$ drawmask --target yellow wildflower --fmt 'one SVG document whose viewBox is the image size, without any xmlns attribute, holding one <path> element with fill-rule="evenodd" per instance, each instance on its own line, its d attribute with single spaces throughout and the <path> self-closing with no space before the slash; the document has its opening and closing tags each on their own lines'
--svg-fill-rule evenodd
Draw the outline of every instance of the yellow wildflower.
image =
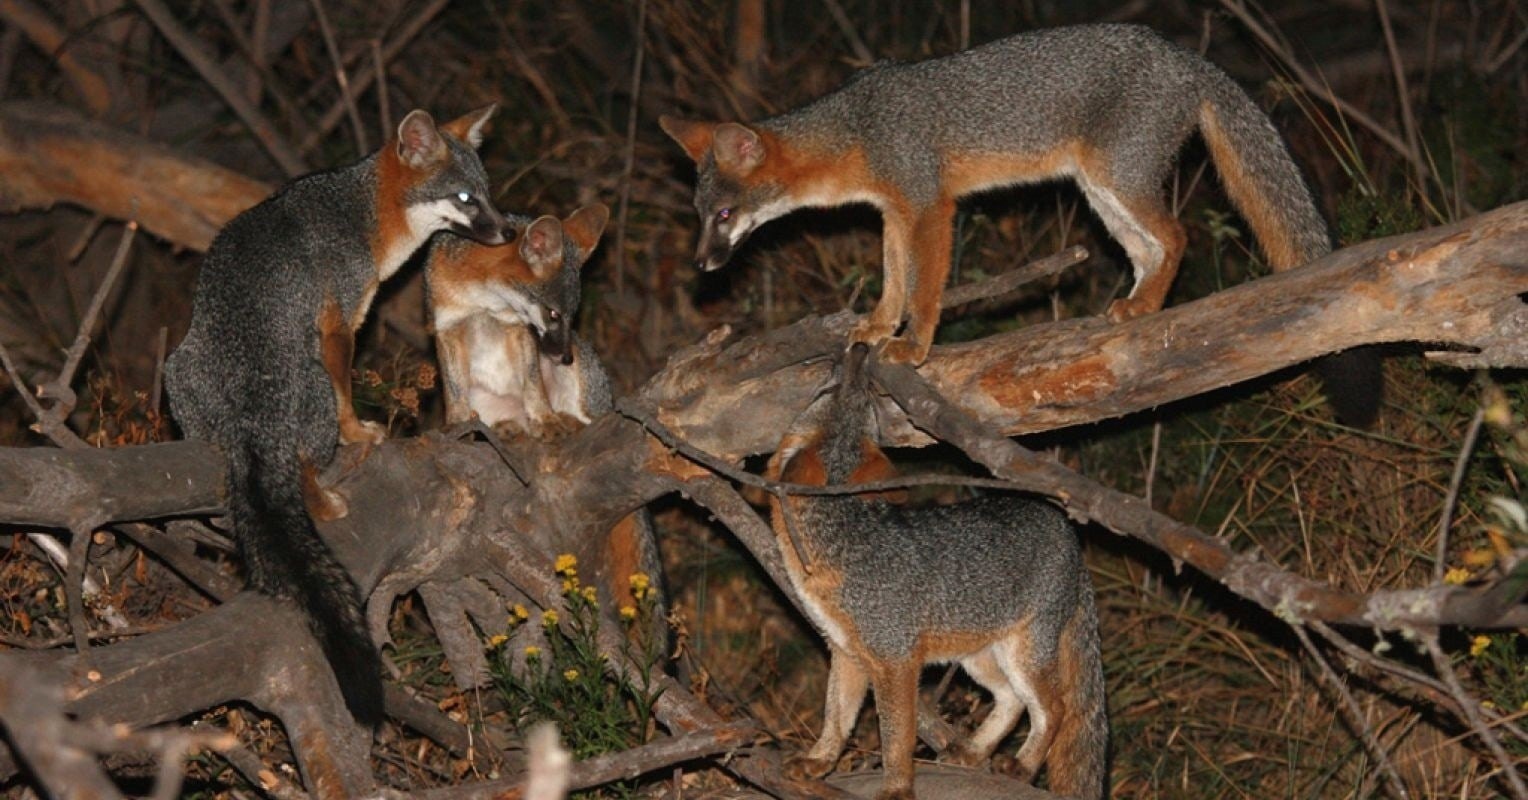
<svg viewBox="0 0 1528 800">
<path fill-rule="evenodd" d="M 557 556 L 554 567 L 555 573 L 567 577 L 571 577 L 576 575 L 577 560 L 575 556 L 569 553 L 565 553 Z"/>
<path fill-rule="evenodd" d="M 629 579 L 630 586 L 633 597 L 638 600 L 645 599 L 650 587 L 650 578 L 646 573 L 640 572 L 632 574 Z"/>
<path fill-rule="evenodd" d="M 1480 703 L 1480 706 L 1485 709 L 1492 710 L 1496 709 L 1496 705 L 1493 701 L 1489 700 L 1485 700 Z"/>
<path fill-rule="evenodd" d="M 629 605 L 624 605 L 619 610 L 619 615 L 621 620 L 629 622 L 635 619 L 637 614 L 636 607 Z"/>
<path fill-rule="evenodd" d="M 517 603 L 513 606 L 512 611 L 513 617 L 518 620 L 523 621 L 527 620 L 529 616 L 529 613 L 526 607 L 521 604 Z"/>
<path fill-rule="evenodd" d="M 1470 650 L 1470 655 L 1477 658 L 1491 645 L 1491 637 L 1484 635 L 1478 635 L 1473 638 Z"/>
<path fill-rule="evenodd" d="M 597 602 L 597 592 L 595 586 L 588 586 L 583 588 L 582 593 L 583 598 L 590 603 L 593 604 Z"/>
<path fill-rule="evenodd" d="M 1462 567 L 1449 568 L 1444 576 L 1443 581 L 1445 584 L 1456 585 L 1461 585 L 1467 582 L 1470 578 L 1470 571 Z"/>
<path fill-rule="evenodd" d="M 553 609 L 548 609 L 543 611 L 541 619 L 544 626 L 549 627 L 553 627 L 558 624 L 559 618 L 557 612 Z"/>
<path fill-rule="evenodd" d="M 563 674 L 564 677 L 569 683 L 577 680 L 579 676 L 578 670 L 574 669 L 568 669 Z"/>
<path fill-rule="evenodd" d="M 579 585 L 579 582 L 575 576 L 571 578 L 567 578 L 562 581 L 562 592 L 565 594 L 571 593 L 577 590 Z"/>
<path fill-rule="evenodd" d="M 496 648 L 501 646 L 508 640 L 508 636 L 504 634 L 497 634 L 490 637 L 488 641 L 488 646 L 491 648 Z"/>
<path fill-rule="evenodd" d="M 540 648 L 534 645 L 529 645 L 524 650 L 524 654 L 527 659 L 533 659 L 538 658 L 541 652 Z"/>
</svg>

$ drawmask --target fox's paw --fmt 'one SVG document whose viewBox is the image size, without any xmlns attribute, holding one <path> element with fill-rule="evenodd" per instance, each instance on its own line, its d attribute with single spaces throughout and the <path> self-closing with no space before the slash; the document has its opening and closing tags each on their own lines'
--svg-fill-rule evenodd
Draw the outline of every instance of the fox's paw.
<svg viewBox="0 0 1528 800">
<path fill-rule="evenodd" d="M 1112 302 L 1106 312 L 1107 318 L 1112 322 L 1118 323 L 1160 310 L 1160 307 L 1153 303 L 1146 302 L 1139 298 L 1121 298 Z"/>
<path fill-rule="evenodd" d="M 915 367 L 920 365 L 926 361 L 931 346 L 906 337 L 891 340 L 886 345 L 881 354 L 881 360 L 885 362 L 910 365 Z"/>
<path fill-rule="evenodd" d="M 981 752 L 971 747 L 969 742 L 964 741 L 956 744 L 947 751 L 942 758 L 942 762 L 968 767 L 978 767 L 987 763 L 989 754 Z"/>
<path fill-rule="evenodd" d="M 555 412 L 539 422 L 537 437 L 544 441 L 557 439 L 576 432 L 585 426 L 583 422 L 572 415 L 561 412 Z"/>
<path fill-rule="evenodd" d="M 849 345 L 863 343 L 873 346 L 878 345 L 890 338 L 895 331 L 897 325 L 879 322 L 873 314 L 859 321 L 851 332 L 849 338 Z"/>
<path fill-rule="evenodd" d="M 789 778 L 797 780 L 806 778 L 815 779 L 820 779 L 831 773 L 836 766 L 836 759 L 813 758 L 808 756 L 800 756 L 787 763 L 784 768 L 784 774 Z"/>
<path fill-rule="evenodd" d="M 386 429 L 376 422 L 353 419 L 351 420 L 342 420 L 340 426 L 340 441 L 344 444 L 361 444 L 376 445 L 382 443 L 387 437 Z"/>
</svg>

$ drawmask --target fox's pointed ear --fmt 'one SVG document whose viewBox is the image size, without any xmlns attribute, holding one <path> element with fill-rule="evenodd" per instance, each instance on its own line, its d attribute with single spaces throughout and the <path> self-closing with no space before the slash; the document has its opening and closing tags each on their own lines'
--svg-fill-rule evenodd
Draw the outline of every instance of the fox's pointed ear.
<svg viewBox="0 0 1528 800">
<path fill-rule="evenodd" d="M 609 208 L 601 203 L 594 203 L 577 209 L 563 223 L 563 232 L 579 251 L 580 259 L 586 258 L 596 246 L 609 218 Z"/>
<path fill-rule="evenodd" d="M 447 147 L 432 117 L 423 109 L 414 109 L 400 122 L 397 132 L 398 141 L 397 148 L 398 157 L 407 165 L 416 169 L 421 169 L 433 166 L 449 156 Z"/>
<path fill-rule="evenodd" d="M 714 131 L 717 127 L 716 123 L 681 120 L 664 114 L 659 119 L 660 127 L 683 148 L 693 161 L 700 163 L 712 145 Z"/>
<path fill-rule="evenodd" d="M 480 146 L 486 133 L 490 128 L 489 122 L 498 110 L 498 105 L 494 103 L 473 111 L 440 126 L 442 131 L 476 148 Z"/>
<path fill-rule="evenodd" d="M 562 224 L 556 217 L 548 215 L 537 219 L 528 226 L 520 239 L 519 252 L 537 279 L 543 279 L 560 268 L 563 258 L 563 233 Z"/>
<path fill-rule="evenodd" d="M 757 133 L 748 127 L 735 123 L 724 123 L 717 126 L 714 133 L 714 150 L 718 166 L 729 172 L 739 175 L 748 175 L 764 161 L 765 151 L 763 141 Z"/>
</svg>

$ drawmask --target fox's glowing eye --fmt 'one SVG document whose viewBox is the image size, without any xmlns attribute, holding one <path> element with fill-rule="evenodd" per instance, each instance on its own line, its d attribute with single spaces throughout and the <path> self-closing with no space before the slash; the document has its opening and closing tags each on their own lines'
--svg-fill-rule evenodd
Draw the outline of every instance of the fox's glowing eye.
<svg viewBox="0 0 1528 800">
<path fill-rule="evenodd" d="M 732 209 L 728 207 L 719 210 L 716 215 L 717 222 L 727 222 L 732 217 Z"/>
<path fill-rule="evenodd" d="M 457 199 L 463 203 L 467 203 L 471 201 L 471 195 L 467 192 L 464 191 L 457 194 Z"/>
<path fill-rule="evenodd" d="M 558 310 L 554 309 L 548 309 L 548 317 L 551 321 L 555 322 L 561 319 L 561 314 Z"/>
</svg>

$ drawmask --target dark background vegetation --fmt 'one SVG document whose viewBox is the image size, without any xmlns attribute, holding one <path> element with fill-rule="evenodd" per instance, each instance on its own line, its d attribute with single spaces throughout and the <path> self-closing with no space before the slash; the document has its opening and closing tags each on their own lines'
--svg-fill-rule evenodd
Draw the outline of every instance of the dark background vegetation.
<svg viewBox="0 0 1528 800">
<path fill-rule="evenodd" d="M 1342 245 L 1452 220 L 1528 196 L 1527 7 L 1515 0 L 1349 0 L 1269 2 L 959 2 L 955 0 L 427 2 L 321 0 L 350 80 L 374 64 L 373 42 L 389 43 L 419 20 L 425 24 L 386 65 L 383 96 L 374 85 L 356 95 L 358 118 L 346 116 L 314 3 L 255 0 L 182 0 L 169 7 L 313 169 L 355 160 L 413 106 L 446 118 L 491 101 L 503 107 L 482 152 L 502 209 L 560 215 L 596 199 L 616 210 L 600 251 L 587 268 L 579 329 L 605 359 L 619 391 L 635 387 L 676 350 L 724 323 L 749 333 L 853 303 L 865 311 L 880 284 L 879 220 L 864 208 L 800 214 L 761 229 L 726 272 L 700 276 L 690 264 L 695 232 L 691 166 L 656 126 L 657 115 L 749 119 L 781 111 L 830 90 L 873 56 L 922 59 L 1032 28 L 1104 20 L 1142 22 L 1224 66 L 1269 111 L 1307 173 Z M 1107 485 L 1148 496 L 1157 508 L 1300 573 L 1359 591 L 1426 585 L 1451 470 L 1481 393 L 1472 375 L 1427 366 L 1411 348 L 1396 348 L 1387 366 L 1387 404 L 1376 428 L 1357 432 L 1334 423 L 1313 379 L 1295 372 L 1113 423 L 1049 434 L 1038 444 Z M 1374 768 L 1284 624 L 1144 547 L 1094 529 L 1086 540 L 1100 607 L 1115 745 L 1113 788 L 1118 797 L 1359 796 L 1375 791 Z M 0 94 L 63 105 L 274 184 L 287 177 L 223 101 L 129 1 L 0 2 Z M 677 501 L 657 509 L 672 604 L 684 615 L 684 664 L 694 684 L 719 711 L 752 715 L 793 747 L 816 735 L 825 670 L 824 648 L 729 538 Z M 997 273 L 1078 242 L 1096 253 L 1086 264 L 995 310 L 944 324 L 943 342 L 1056 318 L 1096 314 L 1129 285 L 1128 266 L 1071 186 L 1047 185 L 968 200 L 958 221 L 956 282 Z M 140 235 L 87 358 L 73 428 L 101 447 L 174 438 L 156 383 L 163 353 L 183 335 L 200 255 Z M 65 207 L 0 216 L 0 339 L 30 383 L 55 372 L 116 246 L 121 223 Z M 402 437 L 439 424 L 442 409 L 417 267 L 388 285 L 363 335 L 356 385 L 361 411 Z M 1348 682 L 1409 787 L 1421 796 L 1493 796 L 1495 763 L 1439 705 L 1357 671 Z M 1196 141 L 1183 151 L 1171 190 L 1190 238 L 1172 304 L 1264 272 Z M 1460 491 L 1447 567 L 1477 573 L 1501 543 L 1523 535 L 1490 512 L 1490 497 L 1521 498 L 1521 471 L 1504 436 L 1488 426 Z M 0 635 L 9 646 L 31 646 L 67 633 L 60 575 L 18 534 L 0 559 Z M 1528 715 L 1528 648 L 1517 634 L 1459 632 L 1444 639 L 1470 692 L 1505 712 Z M 118 606 L 138 625 L 164 624 L 200 607 L 172 581 L 128 557 L 105 580 Z M 393 621 L 404 678 L 462 715 L 473 700 L 454 693 L 426 625 L 404 602 Z M 470 769 L 401 730 L 379 747 L 378 770 L 401 789 L 452 783 Z M 0 446 L 41 445 L 24 404 L 0 376 Z M 247 709 L 213 714 L 274 763 L 282 759 L 280 735 Z M 62 63 L 66 56 L 108 81 L 110 105 L 93 109 Z M 961 722 L 981 712 L 983 695 L 957 679 L 940 704 Z M 222 795 L 238 780 L 208 761 L 195 791 Z M 1519 412 L 1525 385 L 1520 373 L 1491 375 Z M 42 45 L 23 15 L 43 14 L 65 38 Z M 866 715 L 850 763 L 874 755 L 877 737 Z M 941 466 L 941 454 L 908 453 L 922 467 Z M 1517 769 L 1528 763 L 1528 744 L 1515 740 Z M 695 793 L 722 780 L 701 775 Z"/>
</svg>

